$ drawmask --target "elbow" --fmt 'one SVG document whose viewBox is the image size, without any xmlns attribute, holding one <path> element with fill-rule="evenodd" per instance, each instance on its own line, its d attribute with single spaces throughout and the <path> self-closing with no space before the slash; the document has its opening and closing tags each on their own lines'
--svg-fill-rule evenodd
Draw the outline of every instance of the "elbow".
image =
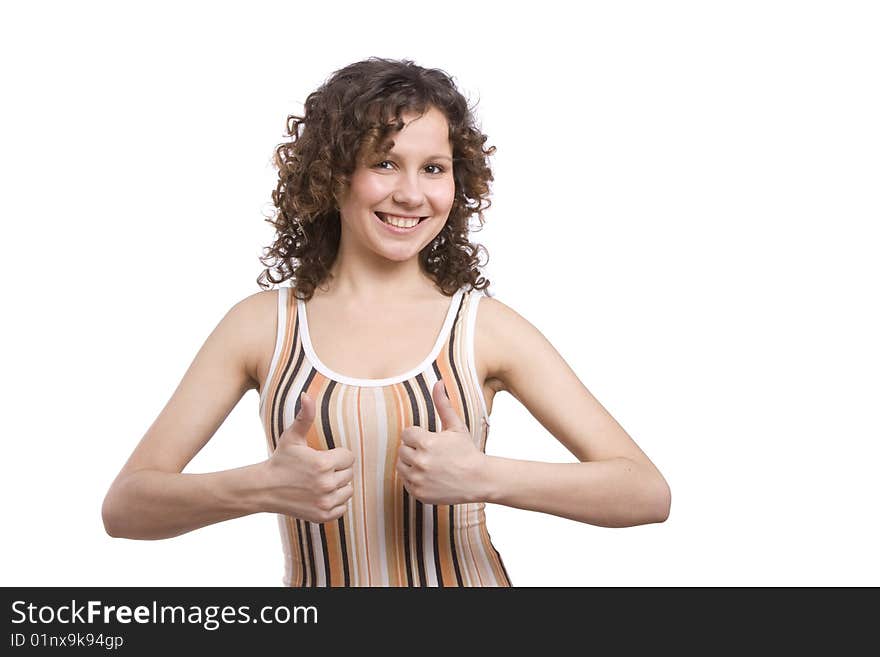
<svg viewBox="0 0 880 657">
<path fill-rule="evenodd" d="M 102 519 L 105 531 L 110 537 L 119 538 L 124 538 L 119 521 L 120 513 L 118 509 L 119 505 L 118 496 L 117 492 L 112 488 L 104 498 L 101 510 Z"/>
<path fill-rule="evenodd" d="M 110 504 L 110 496 L 105 497 L 101 510 L 102 518 L 105 531 L 110 537 L 118 537 L 113 519 L 113 515 Z"/>
<path fill-rule="evenodd" d="M 654 522 L 659 523 L 665 522 L 669 516 L 671 505 L 671 490 L 667 482 L 661 476 L 661 480 L 658 492 L 653 495 L 653 502 L 655 509 L 655 518 Z"/>
<path fill-rule="evenodd" d="M 632 524 L 664 523 L 669 517 L 671 505 L 671 490 L 666 480 L 654 466 L 647 472 L 643 471 L 638 482 L 638 511 L 635 511 L 639 519 Z"/>
</svg>

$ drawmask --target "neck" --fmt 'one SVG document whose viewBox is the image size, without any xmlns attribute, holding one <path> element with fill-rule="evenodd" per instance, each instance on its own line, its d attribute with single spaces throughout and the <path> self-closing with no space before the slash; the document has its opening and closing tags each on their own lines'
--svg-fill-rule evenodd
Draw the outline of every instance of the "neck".
<svg viewBox="0 0 880 657">
<path fill-rule="evenodd" d="M 332 275 L 322 287 L 325 294 L 372 303 L 404 299 L 423 298 L 427 295 L 436 295 L 438 290 L 434 282 L 422 270 L 417 258 L 401 262 L 395 262 L 382 258 L 368 259 L 345 257 L 340 253 L 330 271 Z"/>
</svg>

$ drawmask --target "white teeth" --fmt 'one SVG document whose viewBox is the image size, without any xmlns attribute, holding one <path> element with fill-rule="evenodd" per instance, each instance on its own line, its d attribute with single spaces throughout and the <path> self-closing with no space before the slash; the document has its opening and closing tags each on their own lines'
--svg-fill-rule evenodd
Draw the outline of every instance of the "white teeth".
<svg viewBox="0 0 880 657">
<path fill-rule="evenodd" d="M 413 219 L 404 218 L 392 215 L 376 213 L 383 221 L 397 227 L 406 228 L 410 228 L 419 223 L 419 218 Z"/>
</svg>

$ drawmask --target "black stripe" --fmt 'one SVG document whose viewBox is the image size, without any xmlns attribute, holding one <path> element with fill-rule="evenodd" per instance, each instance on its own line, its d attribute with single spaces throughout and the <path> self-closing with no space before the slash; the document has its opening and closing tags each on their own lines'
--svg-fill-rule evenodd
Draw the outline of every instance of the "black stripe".
<svg viewBox="0 0 880 657">
<path fill-rule="evenodd" d="M 319 529 L 320 539 L 320 546 L 324 564 L 325 582 L 324 587 L 330 587 L 331 583 L 331 576 L 329 564 L 329 559 L 327 547 L 326 532 L 324 523 L 316 523 Z"/>
<path fill-rule="evenodd" d="M 426 405 L 428 416 L 428 424 L 427 431 L 436 432 L 439 424 L 431 392 L 428 387 L 423 373 L 416 376 L 416 381 L 426 401 Z M 442 581 L 440 562 L 438 551 L 438 519 L 436 505 L 428 505 L 432 513 L 432 520 L 433 526 L 432 530 L 434 563 L 434 569 L 439 581 Z M 424 553 L 424 538 L 420 535 L 419 542 L 421 552 L 420 555 Z M 434 365 L 435 373 L 437 367 L 435 361 Z M 428 586 L 427 581 L 422 586 Z M 420 501 L 418 504 L 423 505 Z"/>
<path fill-rule="evenodd" d="M 409 495 L 404 487 L 403 494 L 404 507 L 403 512 L 404 549 L 406 566 L 407 587 L 414 587 L 410 549 L 409 548 Z"/>
<path fill-rule="evenodd" d="M 463 586 L 463 582 L 457 555 L 454 532 L 455 528 L 454 512 L 457 505 L 448 505 L 449 525 L 449 537 L 450 547 L 456 578 L 457 586 L 461 587 Z"/>
<path fill-rule="evenodd" d="M 301 393 L 305 391 L 310 387 L 312 382 L 317 374 L 317 371 L 311 366 L 309 372 L 302 386 L 299 390 L 299 393 L 294 404 L 294 418 L 298 414 L 301 409 Z"/>
<path fill-rule="evenodd" d="M 276 398 L 278 402 L 278 409 L 276 419 L 275 433 L 279 439 L 285 428 L 283 425 L 284 415 L 283 409 L 286 405 L 288 396 L 294 380 L 302 365 L 304 354 L 302 347 L 298 342 L 298 324 L 294 329 L 294 335 L 293 339 L 294 349 L 292 349 L 291 356 L 285 365 L 285 372 L 282 380 L 283 384 Z M 299 395 L 294 404 L 294 418 L 299 411 L 300 405 Z M 295 366 L 291 367 L 293 355 L 298 353 Z M 273 439 L 274 447 L 277 447 L 277 440 L 274 434 Z"/>
<path fill-rule="evenodd" d="M 419 575 L 419 587 L 428 587 L 425 571 L 424 554 L 424 537 L 423 524 L 424 504 L 416 498 L 416 516 L 415 518 L 416 528 L 417 563 Z M 428 424 L 431 429 L 434 425 L 434 410 L 431 401 L 431 396 L 428 390 L 423 374 L 419 374 L 415 378 L 426 404 L 428 415 Z M 414 406 L 414 426 L 420 426 L 420 421 L 417 406 Z"/>
<path fill-rule="evenodd" d="M 310 576 L 309 587 L 317 587 L 317 580 L 313 547 L 311 529 L 312 521 L 304 521 L 303 524 L 307 546 Z"/>
<path fill-rule="evenodd" d="M 464 393 L 463 383 L 456 367 L 454 356 L 455 328 L 458 324 L 460 319 L 464 296 L 457 312 L 452 331 L 450 332 L 448 358 L 452 372 L 452 376 L 458 388 L 460 398 L 462 401 L 462 408 L 465 415 L 464 420 L 469 431 L 471 428 L 470 411 L 467 404 L 467 399 Z M 439 378 L 439 369 L 437 371 Z M 437 369 L 435 363 L 435 370 Z"/>
<path fill-rule="evenodd" d="M 296 538 L 299 544 L 300 554 L 302 558 L 301 565 L 302 573 L 300 586 L 303 587 L 307 586 L 307 580 L 306 561 L 307 557 L 305 547 L 303 543 L 303 536 L 302 525 L 303 521 L 299 518 L 295 518 L 296 532 Z"/>
<path fill-rule="evenodd" d="M 296 527 L 295 532 L 295 536 L 294 538 L 297 542 L 301 559 L 304 559 L 304 548 L 302 544 L 302 535 L 299 527 L 300 519 L 292 518 Z M 293 574 L 291 577 L 291 586 L 304 587 L 306 583 L 305 580 L 305 565 L 303 560 L 300 561 L 301 571 L 300 578 L 297 583 L 293 583 Z M 294 566 L 291 563 L 291 568 Z"/>
<path fill-rule="evenodd" d="M 438 514 L 439 513 L 437 505 L 430 505 L 432 508 L 432 515 L 433 529 L 432 533 L 433 537 L 433 549 L 435 569 L 438 585 L 441 587 L 445 586 L 442 574 L 441 561 L 439 551 L 439 540 L 438 533 L 439 529 Z"/>
<path fill-rule="evenodd" d="M 304 558 L 308 559 L 310 571 L 310 581 L 309 586 L 316 587 L 317 585 L 316 578 L 315 555 L 310 528 L 313 523 L 310 521 L 303 521 L 300 531 L 304 531 L 307 545 L 307 555 L 304 554 Z M 307 389 L 317 373 L 313 366 L 310 370 L 302 389 L 303 390 Z M 298 396 L 295 406 L 295 412 L 297 413 L 300 406 L 300 401 Z"/>
<path fill-rule="evenodd" d="M 500 555 L 493 545 L 491 541 L 491 536 L 489 542 L 502 568 L 506 581 L 507 585 L 512 587 L 513 586 L 511 582 L 507 571 L 502 560 Z"/>
<path fill-rule="evenodd" d="M 445 586 L 442 574 L 441 559 L 439 552 L 439 517 L 438 519 L 439 510 L 437 505 L 433 505 L 433 548 L 436 576 L 437 576 L 438 586 Z M 437 430 L 436 421 L 434 414 L 436 408 L 433 401 L 433 397 L 429 395 L 430 400 L 429 411 L 431 420 L 429 422 L 431 432 Z M 442 377 L 438 367 L 436 359 L 433 364 L 434 373 L 438 380 Z"/>
<path fill-rule="evenodd" d="M 417 564 L 419 576 L 419 581 L 418 586 L 423 587 L 427 586 L 425 573 L 425 569 L 423 551 L 423 505 L 416 497 L 415 523 Z"/>
<path fill-rule="evenodd" d="M 448 358 L 452 372 L 452 376 L 460 392 L 460 397 L 465 415 L 465 423 L 470 431 L 470 415 L 463 389 L 462 382 L 455 364 L 454 353 L 454 346 L 456 329 L 462 316 L 461 310 L 464 304 L 465 297 L 470 298 L 470 291 L 463 295 L 449 336 L 449 349 Z M 449 534 L 450 548 L 456 579 L 457 586 L 462 587 L 463 581 L 458 558 L 454 532 L 455 528 L 455 509 L 457 505 L 449 505 Z M 434 368 L 436 376 L 440 379 L 440 372 L 435 360 Z"/>
<path fill-rule="evenodd" d="M 330 379 L 322 400 L 321 411 L 322 423 L 329 449 L 335 449 L 335 441 L 333 440 L 332 427 L 329 416 L 329 408 L 331 395 L 338 383 L 334 380 Z M 349 557 L 346 542 L 344 515 L 337 519 L 338 529 L 340 536 L 340 543 L 342 554 L 344 587 L 351 587 Z"/>
<path fill-rule="evenodd" d="M 403 491 L 403 499 L 404 503 L 403 514 L 403 528 L 404 533 L 403 538 L 406 568 L 407 586 L 411 587 L 415 586 L 411 559 L 410 542 L 410 505 L 408 492 L 404 486 Z M 414 424 L 418 424 L 419 416 L 419 412 L 414 392 L 409 382 L 404 380 L 403 385 L 409 398 L 414 420 Z"/>
<path fill-rule="evenodd" d="M 272 405 L 272 409 L 270 415 L 271 420 L 270 425 L 270 434 L 273 445 L 273 449 L 277 448 L 277 441 L 283 431 L 283 403 L 281 403 L 280 394 L 286 395 L 286 389 L 277 390 L 271 401 Z M 294 347 L 288 360 L 283 365 L 284 369 L 280 381 L 289 381 L 295 378 L 290 372 L 292 365 L 292 357 L 296 350 L 298 334 L 298 324 L 294 324 L 294 330 L 293 343 Z M 289 310 L 285 314 L 285 326 L 278 329 L 287 332 L 290 320 L 289 303 L 285 307 Z M 300 362 L 298 361 L 293 371 L 294 375 L 299 368 Z M 279 316 L 278 320 L 280 323 L 281 319 Z M 282 351 L 284 345 L 282 341 Z"/>
</svg>

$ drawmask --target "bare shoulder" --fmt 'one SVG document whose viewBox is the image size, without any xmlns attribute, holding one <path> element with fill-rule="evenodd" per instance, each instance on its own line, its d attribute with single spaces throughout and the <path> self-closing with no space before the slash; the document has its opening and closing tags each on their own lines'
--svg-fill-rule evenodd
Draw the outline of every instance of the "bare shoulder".
<svg viewBox="0 0 880 657">
<path fill-rule="evenodd" d="M 245 356 L 247 373 L 254 386 L 258 388 L 261 383 L 274 347 L 277 328 L 277 317 L 278 289 L 259 291 L 242 299 L 234 305 L 229 314 L 233 322 Z"/>
<path fill-rule="evenodd" d="M 521 335 L 525 329 L 523 323 L 530 325 L 527 321 L 508 305 L 493 297 L 485 296 L 480 300 L 477 313 L 475 342 L 477 354 L 484 354 L 485 379 L 488 385 L 496 392 L 509 389 L 505 383 L 505 374 L 509 368 L 507 360 L 516 341 L 517 332 Z"/>
<path fill-rule="evenodd" d="M 486 356 L 487 380 L 493 389 L 497 391 L 505 390 L 515 395 L 512 386 L 517 355 L 522 356 L 524 351 L 545 354 L 553 348 L 542 333 L 527 319 L 511 307 L 498 299 L 486 296 L 481 299 L 478 312 L 476 339 Z"/>
</svg>

